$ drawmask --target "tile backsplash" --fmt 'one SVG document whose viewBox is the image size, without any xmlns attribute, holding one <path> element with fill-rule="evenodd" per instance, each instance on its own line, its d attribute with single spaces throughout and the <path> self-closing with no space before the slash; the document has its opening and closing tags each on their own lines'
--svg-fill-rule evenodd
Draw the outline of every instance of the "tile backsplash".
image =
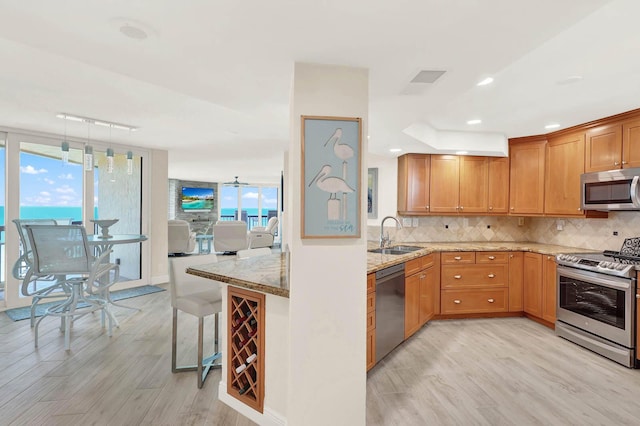
<svg viewBox="0 0 640 426">
<path fill-rule="evenodd" d="M 609 212 L 609 219 L 569 219 L 526 217 L 527 218 L 490 216 L 467 217 L 447 216 L 419 217 L 417 227 L 405 227 L 399 230 L 392 226 L 392 221 L 387 221 L 384 231 L 390 234 L 392 241 L 415 242 L 425 242 L 434 241 L 443 242 L 466 241 L 527 241 L 601 250 L 608 249 L 619 250 L 625 238 L 640 236 L 640 212 Z M 367 240 L 378 241 L 380 234 L 380 226 L 367 226 Z"/>
</svg>

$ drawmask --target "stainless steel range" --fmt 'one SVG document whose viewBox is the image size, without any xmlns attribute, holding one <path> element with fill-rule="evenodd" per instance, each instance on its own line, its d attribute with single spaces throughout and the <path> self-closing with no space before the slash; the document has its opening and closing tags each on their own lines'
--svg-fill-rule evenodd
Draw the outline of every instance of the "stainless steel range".
<svg viewBox="0 0 640 426">
<path fill-rule="evenodd" d="M 557 256 L 557 284 L 558 296 L 556 334 L 628 367 L 632 368 L 635 364 L 635 323 L 637 270 L 640 266 L 640 257 L 635 256 L 636 253 L 606 251 L 602 253 L 584 254 L 561 254 Z"/>
</svg>

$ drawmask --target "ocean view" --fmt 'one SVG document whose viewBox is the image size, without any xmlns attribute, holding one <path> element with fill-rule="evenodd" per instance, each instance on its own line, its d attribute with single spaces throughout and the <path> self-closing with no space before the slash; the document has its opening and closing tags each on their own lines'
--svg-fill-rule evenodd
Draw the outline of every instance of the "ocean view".
<svg viewBox="0 0 640 426">
<path fill-rule="evenodd" d="M 64 219 L 70 218 L 72 220 L 82 220 L 82 207 L 65 207 L 43 206 L 20 206 L 20 218 L 25 219 L 41 219 L 45 218 Z M 4 221 L 5 215 L 5 206 L 0 206 L 0 225 L 5 225 Z M 98 219 L 98 207 L 94 207 L 94 217 Z"/>
</svg>

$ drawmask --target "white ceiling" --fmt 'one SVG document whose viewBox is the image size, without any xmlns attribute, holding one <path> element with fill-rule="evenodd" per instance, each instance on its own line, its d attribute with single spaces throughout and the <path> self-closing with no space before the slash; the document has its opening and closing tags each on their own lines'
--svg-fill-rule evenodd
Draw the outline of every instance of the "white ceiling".
<svg viewBox="0 0 640 426">
<path fill-rule="evenodd" d="M 640 107 L 640 31 L 637 24 L 640 0 L 280 0 L 239 2 L 235 0 L 114 0 L 0 1 L 0 125 L 61 134 L 65 126 L 54 114 L 64 112 L 138 126 L 140 131 L 132 134 L 95 127 L 91 138 L 169 150 L 169 177 L 209 181 L 243 180 L 254 183 L 278 181 L 289 136 L 289 98 L 294 61 L 366 67 L 370 70 L 369 152 L 386 156 L 390 147 L 400 147 L 406 152 L 428 152 L 430 147 L 402 132 L 411 125 L 426 124 L 438 130 L 497 132 L 509 137 L 545 133 L 544 125 L 555 121 L 566 127 Z M 448 72 L 431 86 L 408 88 L 409 81 L 422 69 L 442 69 Z M 118 30 L 126 22 L 144 29 L 150 35 L 144 41 L 127 38 Z M 86 125 L 67 123 L 67 134 L 86 138 Z M 495 78 L 494 84 L 477 88 L 476 83 L 488 75 Z M 584 77 L 578 83 L 558 84 L 574 74 Z M 481 125 L 468 126 L 467 119 L 482 118 Z"/>
</svg>

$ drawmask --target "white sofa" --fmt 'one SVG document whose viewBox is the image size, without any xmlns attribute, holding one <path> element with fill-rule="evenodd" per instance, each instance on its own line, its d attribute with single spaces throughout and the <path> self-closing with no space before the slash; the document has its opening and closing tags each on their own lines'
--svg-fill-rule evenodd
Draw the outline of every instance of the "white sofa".
<svg viewBox="0 0 640 426">
<path fill-rule="evenodd" d="M 255 227 L 250 230 L 248 235 L 249 241 L 249 247 L 252 249 L 256 248 L 269 247 L 273 246 L 274 239 L 278 224 L 278 217 L 271 217 L 268 222 L 266 227 Z"/>
<path fill-rule="evenodd" d="M 168 254 L 171 255 L 189 253 L 195 249 L 196 239 L 196 233 L 191 231 L 189 223 L 184 220 L 168 220 Z"/>
<path fill-rule="evenodd" d="M 221 252 L 235 253 L 239 250 L 243 250 L 248 247 L 247 228 L 246 222 L 242 221 L 218 221 L 213 227 L 213 235 L 214 251 Z"/>
</svg>

